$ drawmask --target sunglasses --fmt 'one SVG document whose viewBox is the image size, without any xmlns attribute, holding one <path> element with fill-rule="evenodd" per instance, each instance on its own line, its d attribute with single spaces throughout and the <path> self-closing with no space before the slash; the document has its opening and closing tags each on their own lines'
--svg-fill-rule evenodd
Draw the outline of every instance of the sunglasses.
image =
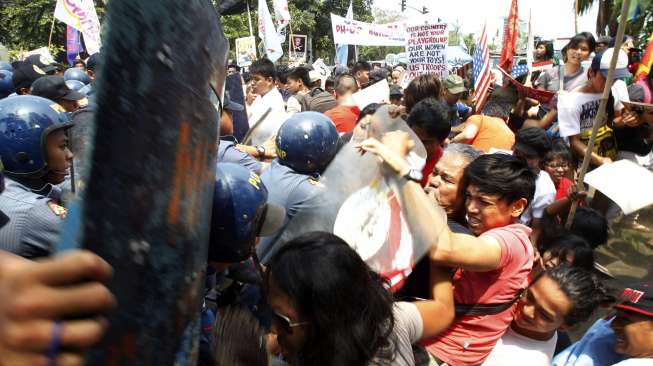
<svg viewBox="0 0 653 366">
<path fill-rule="evenodd" d="M 302 326 L 310 324 L 307 321 L 294 323 L 286 316 L 275 311 L 272 311 L 272 320 L 275 325 L 286 333 L 291 335 L 293 332 L 293 328 Z"/>
</svg>

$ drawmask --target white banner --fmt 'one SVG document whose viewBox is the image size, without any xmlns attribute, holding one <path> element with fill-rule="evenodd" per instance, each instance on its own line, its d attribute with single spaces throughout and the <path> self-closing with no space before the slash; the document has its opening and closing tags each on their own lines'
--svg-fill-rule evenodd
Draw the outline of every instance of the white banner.
<svg viewBox="0 0 653 366">
<path fill-rule="evenodd" d="M 284 28 L 288 25 L 291 19 L 287 0 L 273 0 L 273 5 L 278 25 L 277 30 L 278 35 L 282 43 L 286 42 L 285 41 L 285 32 Z"/>
<path fill-rule="evenodd" d="M 94 5 L 93 0 L 57 0 L 57 2 L 54 14 L 55 18 L 76 29 L 82 33 L 87 52 L 91 55 L 100 51 L 101 44 L 100 35 L 100 25 Z"/>
<path fill-rule="evenodd" d="M 270 61 L 275 62 L 284 55 L 280 40 L 278 36 L 271 17 L 266 1 L 259 1 L 258 10 L 258 22 L 259 36 L 263 41 L 265 53 Z"/>
<path fill-rule="evenodd" d="M 411 25 L 406 28 L 407 32 L 406 53 L 408 58 L 407 73 L 410 80 L 422 74 L 437 74 L 442 81 L 447 77 L 448 73 L 446 54 L 448 42 L 448 30 L 447 24 L 443 23 L 425 24 L 419 24 Z"/>
<path fill-rule="evenodd" d="M 345 18 L 331 13 L 332 28 L 335 44 L 363 45 L 372 46 L 404 46 L 406 38 L 405 35 L 405 21 L 394 22 L 385 24 L 377 24 L 367 23 Z"/>
</svg>

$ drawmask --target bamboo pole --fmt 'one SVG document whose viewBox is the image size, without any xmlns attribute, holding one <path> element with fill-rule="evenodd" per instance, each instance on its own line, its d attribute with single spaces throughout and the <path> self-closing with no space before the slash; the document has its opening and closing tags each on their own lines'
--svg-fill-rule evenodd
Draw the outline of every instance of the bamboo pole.
<svg viewBox="0 0 653 366">
<path fill-rule="evenodd" d="M 48 45 L 48 49 L 52 48 L 51 47 L 51 44 L 52 40 L 53 32 L 55 24 L 55 19 L 54 14 L 52 19 L 51 26 L 51 27 L 49 35 Z"/>
<path fill-rule="evenodd" d="M 249 0 L 247 0 L 246 3 L 247 15 L 249 30 L 250 36 L 253 36 L 253 31 L 251 19 L 250 8 L 249 4 Z"/>
<path fill-rule="evenodd" d="M 578 191 L 583 191 L 584 178 L 589 166 L 591 159 L 592 149 L 595 142 L 598 129 L 603 121 L 606 117 L 606 108 L 614 77 L 614 70 L 616 65 L 625 31 L 630 0 L 624 0 L 622 6 L 619 25 L 615 39 L 614 51 L 612 55 L 610 66 L 602 96 L 600 100 L 599 109 L 593 123 L 592 133 L 584 157 L 577 182 L 576 183 Z M 569 229 L 572 225 L 578 203 L 578 201 L 573 201 L 566 222 L 566 228 Z"/>
</svg>

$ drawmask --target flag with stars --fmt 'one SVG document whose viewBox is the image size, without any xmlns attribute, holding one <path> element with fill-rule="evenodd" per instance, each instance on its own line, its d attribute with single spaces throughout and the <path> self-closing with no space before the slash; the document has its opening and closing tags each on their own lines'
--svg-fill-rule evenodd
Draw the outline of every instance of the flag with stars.
<svg viewBox="0 0 653 366">
<path fill-rule="evenodd" d="M 489 51 L 487 45 L 487 40 L 486 25 L 484 24 L 482 31 L 475 49 L 473 64 L 474 88 L 476 92 L 476 99 L 475 104 L 477 113 L 480 113 L 488 97 L 491 78 L 490 71 L 490 64 Z"/>
<path fill-rule="evenodd" d="M 527 73 L 528 73 L 528 64 L 518 64 L 513 66 L 512 71 L 511 73 L 514 78 L 516 78 Z"/>
</svg>

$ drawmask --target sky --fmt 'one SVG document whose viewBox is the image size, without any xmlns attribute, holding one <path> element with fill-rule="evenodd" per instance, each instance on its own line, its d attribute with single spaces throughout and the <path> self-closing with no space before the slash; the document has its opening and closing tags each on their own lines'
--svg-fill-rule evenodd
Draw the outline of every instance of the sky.
<svg viewBox="0 0 653 366">
<path fill-rule="evenodd" d="M 451 24 L 457 21 L 460 25 L 463 33 L 479 33 L 484 20 L 487 20 L 488 34 L 493 36 L 501 26 L 502 28 L 501 17 L 507 17 L 512 0 L 406 0 L 407 10 L 403 13 L 406 18 L 419 20 L 421 16 L 420 12 L 409 7 L 420 9 L 425 5 L 429 11 L 427 17 L 438 17 Z M 527 21 L 531 9 L 533 30 L 535 35 L 548 39 L 559 38 L 571 38 L 574 34 L 574 18 L 573 14 L 574 0 L 519 0 L 518 7 L 520 20 Z M 578 20 L 578 30 L 594 32 L 598 6 L 593 6 L 588 12 L 580 16 Z M 400 11 L 400 0 L 374 0 L 374 6 L 384 10 Z"/>
</svg>

